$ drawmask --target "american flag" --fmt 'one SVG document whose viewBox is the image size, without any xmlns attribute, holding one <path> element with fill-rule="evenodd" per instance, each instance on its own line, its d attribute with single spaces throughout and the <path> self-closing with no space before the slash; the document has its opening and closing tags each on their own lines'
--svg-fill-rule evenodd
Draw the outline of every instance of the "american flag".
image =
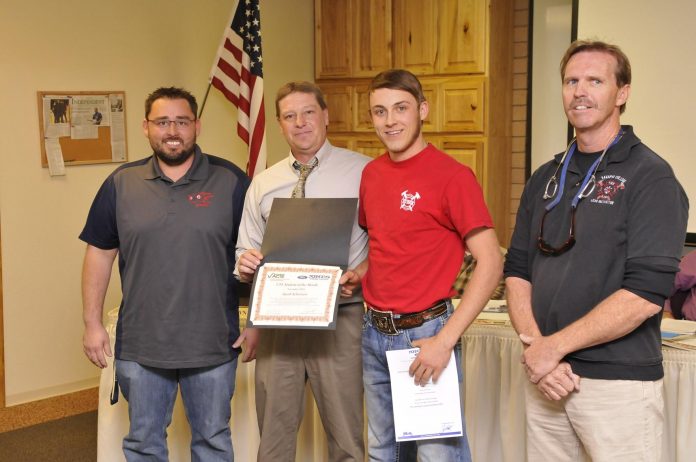
<svg viewBox="0 0 696 462">
<path fill-rule="evenodd" d="M 266 169 L 265 117 L 263 87 L 263 76 L 259 2 L 260 0 L 239 0 L 233 14 L 230 26 L 226 29 L 210 74 L 210 83 L 224 94 L 227 99 L 238 108 L 238 117 L 237 132 L 241 139 L 248 145 L 249 159 L 247 166 L 247 174 L 251 177 Z"/>
</svg>

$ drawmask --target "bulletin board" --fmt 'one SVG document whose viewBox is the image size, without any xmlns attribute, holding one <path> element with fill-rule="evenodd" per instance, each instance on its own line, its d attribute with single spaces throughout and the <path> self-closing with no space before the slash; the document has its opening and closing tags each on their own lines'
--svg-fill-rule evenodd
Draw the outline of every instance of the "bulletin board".
<svg viewBox="0 0 696 462">
<path fill-rule="evenodd" d="M 37 99 L 39 119 L 41 154 L 41 165 L 45 168 L 49 167 L 48 156 L 62 155 L 63 165 L 72 165 L 123 162 L 127 161 L 126 128 L 126 100 L 124 91 L 37 91 Z"/>
</svg>

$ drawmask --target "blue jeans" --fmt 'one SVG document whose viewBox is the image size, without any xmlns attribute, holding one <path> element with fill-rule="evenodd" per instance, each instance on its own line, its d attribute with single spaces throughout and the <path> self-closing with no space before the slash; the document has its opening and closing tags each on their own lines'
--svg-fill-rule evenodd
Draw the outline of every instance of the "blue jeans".
<svg viewBox="0 0 696 462">
<path fill-rule="evenodd" d="M 191 461 L 234 461 L 229 423 L 231 416 L 230 401 L 234 392 L 237 358 L 221 365 L 209 367 L 176 369 L 163 369 L 144 366 L 132 361 L 116 360 L 116 375 L 123 395 L 128 402 L 130 425 L 129 434 L 123 439 L 123 450 L 127 461 L 168 461 L 168 450 L 166 440 L 166 430 L 170 423 L 178 389 L 180 386 L 184 406 L 191 430 Z"/>
<path fill-rule="evenodd" d="M 422 326 L 400 331 L 395 335 L 383 334 L 372 325 L 369 314 L 365 314 L 362 343 L 363 367 L 363 377 L 368 424 L 368 452 L 370 461 L 416 462 L 417 458 L 422 462 L 471 462 L 470 450 L 466 436 L 466 428 L 463 421 L 464 436 L 458 437 L 402 442 L 396 442 L 393 415 L 390 378 L 385 351 L 413 348 L 412 341 L 422 338 L 432 337 L 440 331 L 453 312 L 453 305 L 449 302 L 447 311 L 444 315 L 426 322 Z M 461 356 L 461 345 L 459 342 L 455 348 L 455 357 L 460 385 L 462 381 Z"/>
</svg>

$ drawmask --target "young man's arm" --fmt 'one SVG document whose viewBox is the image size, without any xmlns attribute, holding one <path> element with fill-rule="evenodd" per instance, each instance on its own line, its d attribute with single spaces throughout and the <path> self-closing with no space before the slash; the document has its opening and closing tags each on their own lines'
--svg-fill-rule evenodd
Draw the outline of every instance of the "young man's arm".
<svg viewBox="0 0 696 462">
<path fill-rule="evenodd" d="M 496 235 L 493 229 L 487 228 L 477 228 L 469 233 L 465 238 L 466 246 L 477 262 L 476 267 L 458 306 L 454 313 L 443 328 L 435 336 L 414 341 L 413 345 L 420 348 L 420 352 L 411 365 L 409 371 L 414 378 L 415 383 L 425 385 L 431 378 L 436 381 L 448 363 L 451 352 L 463 333 L 481 311 L 488 301 L 491 294 L 500 280 L 502 272 L 502 259 Z"/>
</svg>

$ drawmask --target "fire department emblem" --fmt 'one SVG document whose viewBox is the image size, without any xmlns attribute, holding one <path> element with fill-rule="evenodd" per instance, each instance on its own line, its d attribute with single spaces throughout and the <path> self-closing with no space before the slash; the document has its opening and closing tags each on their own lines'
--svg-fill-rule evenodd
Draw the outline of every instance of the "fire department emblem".
<svg viewBox="0 0 696 462">
<path fill-rule="evenodd" d="M 597 183 L 597 191 L 595 197 L 590 202 L 612 205 L 614 204 L 614 198 L 620 191 L 625 189 L 625 185 L 626 179 L 616 175 L 608 175 L 602 177 Z"/>
<path fill-rule="evenodd" d="M 201 192 L 197 193 L 188 195 L 188 201 L 196 207 L 206 207 L 210 206 L 211 200 L 214 196 L 214 194 L 209 192 Z"/>
<path fill-rule="evenodd" d="M 421 198 L 420 194 L 417 192 L 414 194 L 409 194 L 407 189 L 401 193 L 401 202 L 400 209 L 412 212 L 414 209 L 417 200 Z"/>
</svg>

